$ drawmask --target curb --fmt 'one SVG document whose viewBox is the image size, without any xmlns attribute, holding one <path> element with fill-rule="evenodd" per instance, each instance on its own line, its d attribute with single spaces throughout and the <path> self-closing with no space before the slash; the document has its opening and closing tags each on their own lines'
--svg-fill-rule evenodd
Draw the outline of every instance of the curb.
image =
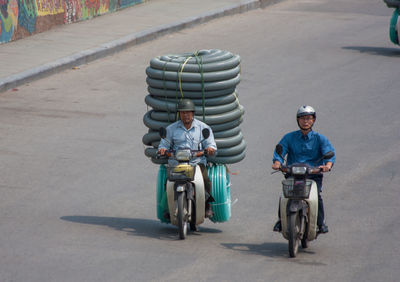
<svg viewBox="0 0 400 282">
<path fill-rule="evenodd" d="M 130 47 L 156 39 L 170 33 L 175 32 L 207 22 L 222 17 L 246 12 L 252 10 L 265 7 L 278 2 L 281 0 L 247 0 L 242 3 L 202 14 L 198 16 L 188 18 L 174 23 L 152 28 L 139 32 L 133 33 L 116 40 L 100 45 L 99 47 L 88 49 L 43 65 L 0 79 L 0 93 L 32 81 L 40 79 L 73 67 L 88 63 L 103 57 L 114 54 Z"/>
</svg>

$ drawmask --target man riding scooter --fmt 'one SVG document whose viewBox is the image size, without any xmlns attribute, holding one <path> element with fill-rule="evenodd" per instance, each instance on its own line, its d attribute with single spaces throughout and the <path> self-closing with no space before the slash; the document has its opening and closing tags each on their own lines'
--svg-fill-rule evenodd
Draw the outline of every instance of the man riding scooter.
<svg viewBox="0 0 400 282">
<path fill-rule="evenodd" d="M 194 118 L 195 106 L 192 100 L 186 99 L 182 99 L 179 103 L 177 109 L 179 113 L 179 120 L 171 124 L 167 127 L 167 134 L 165 139 L 162 139 L 158 147 L 158 153 L 164 156 L 169 149 L 175 150 L 179 148 L 189 148 L 193 150 L 197 150 L 200 143 L 206 154 L 211 156 L 216 153 L 217 148 L 211 128 L 206 124 Z M 192 164 L 198 164 L 201 169 L 204 181 L 206 194 L 205 216 L 211 218 L 213 214 L 210 202 L 214 201 L 211 195 L 211 182 L 209 179 L 206 166 L 207 162 L 206 158 L 204 155 L 191 160 Z M 203 140 L 202 135 L 202 130 L 206 128 L 210 130 L 210 135 L 207 139 Z"/>
<path fill-rule="evenodd" d="M 321 161 L 318 165 L 322 172 L 327 172 L 331 170 L 336 158 L 336 154 L 334 148 L 326 137 L 321 134 L 314 131 L 312 129 L 316 119 L 316 111 L 310 106 L 303 106 L 298 109 L 296 117 L 300 130 L 291 132 L 284 136 L 279 143 L 282 147 L 283 150 L 281 155 L 284 156 L 287 154 L 287 166 L 296 163 L 306 163 L 313 167 L 316 161 L 320 159 L 324 154 L 330 151 L 334 152 L 335 154 L 331 159 Z M 309 176 L 316 182 L 318 190 L 318 218 L 317 216 L 318 233 L 328 233 L 328 227 L 325 223 L 324 209 L 322 197 L 321 198 L 323 174 L 320 174 Z M 274 153 L 272 169 L 279 170 L 284 161 L 275 151 Z M 273 230 L 279 232 L 282 230 L 280 218 L 275 225 Z"/>
</svg>

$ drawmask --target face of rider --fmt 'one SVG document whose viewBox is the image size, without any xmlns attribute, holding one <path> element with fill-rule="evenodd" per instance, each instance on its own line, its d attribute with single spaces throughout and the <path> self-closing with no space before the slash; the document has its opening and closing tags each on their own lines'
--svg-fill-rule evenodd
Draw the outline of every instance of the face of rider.
<svg viewBox="0 0 400 282">
<path fill-rule="evenodd" d="M 301 130 L 306 131 L 312 130 L 311 129 L 315 121 L 315 118 L 311 115 L 307 115 L 297 118 L 299 126 Z"/>
<path fill-rule="evenodd" d="M 190 111 L 181 111 L 179 112 L 180 118 L 181 120 L 187 129 L 190 128 L 191 125 L 194 117 L 194 112 Z"/>
</svg>

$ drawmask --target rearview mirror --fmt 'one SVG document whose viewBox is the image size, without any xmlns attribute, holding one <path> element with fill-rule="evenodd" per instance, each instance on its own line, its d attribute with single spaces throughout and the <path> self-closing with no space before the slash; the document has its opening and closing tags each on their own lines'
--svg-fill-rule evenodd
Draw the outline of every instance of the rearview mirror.
<svg viewBox="0 0 400 282">
<path fill-rule="evenodd" d="M 334 152 L 331 151 L 327 152 L 325 155 L 324 153 L 323 159 L 328 159 L 332 158 L 335 154 Z"/>
<path fill-rule="evenodd" d="M 205 140 L 206 139 L 210 136 L 210 130 L 208 128 L 204 128 L 202 131 L 202 134 Z"/>
<path fill-rule="evenodd" d="M 275 150 L 278 155 L 282 157 L 281 155 L 283 151 L 283 148 L 281 144 L 277 144 Z"/>
<path fill-rule="evenodd" d="M 166 138 L 167 132 L 166 128 L 165 127 L 161 127 L 159 130 L 159 134 L 162 139 Z"/>
</svg>

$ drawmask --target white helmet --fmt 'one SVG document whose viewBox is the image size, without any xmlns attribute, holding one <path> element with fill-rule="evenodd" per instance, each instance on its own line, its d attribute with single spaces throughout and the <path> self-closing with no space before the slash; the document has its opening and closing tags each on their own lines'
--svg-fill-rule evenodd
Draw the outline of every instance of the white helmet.
<svg viewBox="0 0 400 282">
<path fill-rule="evenodd" d="M 313 107 L 306 105 L 304 105 L 299 108 L 297 112 L 297 118 L 308 115 L 312 115 L 316 120 L 316 113 Z"/>
</svg>

